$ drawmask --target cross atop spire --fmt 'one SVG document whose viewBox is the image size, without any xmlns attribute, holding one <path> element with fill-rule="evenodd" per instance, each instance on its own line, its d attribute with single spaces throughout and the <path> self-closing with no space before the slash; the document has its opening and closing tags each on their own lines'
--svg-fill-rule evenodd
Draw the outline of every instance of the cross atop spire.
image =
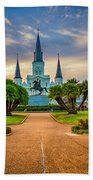
<svg viewBox="0 0 93 180">
<path fill-rule="evenodd" d="M 62 74 L 61 69 L 59 57 L 59 52 L 58 54 L 58 61 L 57 66 L 56 77 L 54 78 L 62 78 Z"/>
<path fill-rule="evenodd" d="M 15 77 L 13 78 L 21 78 L 20 70 L 18 57 L 18 52 L 17 55 L 17 60 L 15 73 Z"/>
</svg>

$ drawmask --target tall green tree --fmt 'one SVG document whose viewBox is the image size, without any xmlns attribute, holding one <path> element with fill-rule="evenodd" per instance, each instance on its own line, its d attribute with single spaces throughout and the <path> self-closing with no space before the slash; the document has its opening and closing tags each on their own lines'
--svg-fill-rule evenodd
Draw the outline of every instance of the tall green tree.
<svg viewBox="0 0 93 180">
<path fill-rule="evenodd" d="M 60 105 L 62 109 L 65 109 L 69 114 L 70 112 L 70 111 L 66 104 L 62 98 L 63 94 L 63 90 L 61 86 L 59 85 L 55 85 L 57 86 L 50 87 L 49 92 L 49 98 L 52 99 L 56 100 L 59 105 Z"/>
<path fill-rule="evenodd" d="M 16 107 L 20 104 L 24 104 L 26 105 L 28 101 L 28 94 L 25 88 L 22 87 L 15 84 L 12 80 L 8 79 L 6 81 L 6 113 L 7 115 L 11 115 L 11 112 L 14 111 Z"/>
<path fill-rule="evenodd" d="M 79 84 L 79 83 L 74 77 L 73 79 L 67 80 L 68 81 L 61 86 L 57 85 L 50 88 L 49 91 L 49 98 L 51 99 L 55 99 L 57 102 L 62 108 L 63 109 L 64 109 L 70 114 L 76 114 L 79 109 L 83 104 L 85 101 L 87 97 L 88 92 L 87 85 L 87 81 L 82 82 L 84 83 Z M 83 98 L 83 99 L 78 108 L 76 102 L 76 101 L 82 94 Z"/>
<path fill-rule="evenodd" d="M 79 92 L 77 84 L 78 82 L 74 79 L 70 80 L 69 80 L 65 83 L 64 83 L 62 87 L 63 91 L 63 95 L 65 98 L 67 102 L 69 107 L 70 113 L 75 114 L 77 113 L 76 102 L 76 100 L 79 96 Z"/>
</svg>

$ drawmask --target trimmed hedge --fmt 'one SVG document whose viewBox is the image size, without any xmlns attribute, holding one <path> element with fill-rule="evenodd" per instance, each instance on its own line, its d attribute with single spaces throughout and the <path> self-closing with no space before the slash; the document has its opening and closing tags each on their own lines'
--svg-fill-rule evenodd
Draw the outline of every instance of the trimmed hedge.
<svg viewBox="0 0 93 180">
<path fill-rule="evenodd" d="M 26 107 L 25 105 L 21 105 L 17 106 L 18 107 L 14 110 L 17 111 L 25 111 Z"/>
<path fill-rule="evenodd" d="M 17 107 L 16 110 L 17 111 L 59 111 L 63 109 L 59 106 L 57 105 L 40 106 L 25 106 L 21 105 Z"/>
<path fill-rule="evenodd" d="M 11 132 L 11 128 L 10 127 L 6 127 L 6 134 L 10 134 Z"/>
<path fill-rule="evenodd" d="M 27 111 L 58 111 L 62 110 L 60 106 L 27 106 Z"/>
</svg>

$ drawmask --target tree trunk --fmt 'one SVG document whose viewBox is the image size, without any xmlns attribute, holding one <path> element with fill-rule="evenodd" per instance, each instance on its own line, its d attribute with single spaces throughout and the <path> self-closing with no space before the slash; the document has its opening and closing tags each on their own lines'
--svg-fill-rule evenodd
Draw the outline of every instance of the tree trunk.
<svg viewBox="0 0 93 180">
<path fill-rule="evenodd" d="M 6 101 L 6 114 L 7 116 L 11 116 L 12 115 L 12 111 L 15 110 L 16 106 L 17 107 L 19 103 L 18 99 L 16 102 L 16 100 L 13 102 Z"/>
<path fill-rule="evenodd" d="M 7 113 L 6 111 L 6 116 L 11 116 L 12 114 L 9 110 Z"/>
<path fill-rule="evenodd" d="M 69 113 L 70 112 L 69 109 L 64 102 L 61 97 L 57 97 L 56 100 L 60 106 L 64 109 Z"/>
<path fill-rule="evenodd" d="M 70 114 L 77 114 L 77 110 L 75 110 L 71 109 L 69 113 Z"/>
<path fill-rule="evenodd" d="M 72 109 L 72 114 L 77 114 L 77 111 L 75 107 L 75 100 L 73 99 L 71 99 Z"/>
<path fill-rule="evenodd" d="M 71 109 L 67 107 L 65 103 L 64 102 L 61 97 L 57 97 L 56 100 L 60 106 L 66 110 L 69 114 L 77 114 L 77 110 L 71 108 Z"/>
<path fill-rule="evenodd" d="M 87 93 L 84 97 L 83 95 L 83 100 L 82 101 L 77 109 L 79 112 L 80 110 L 80 109 L 84 103 L 87 98 Z"/>
<path fill-rule="evenodd" d="M 10 102 L 8 101 L 6 101 L 6 116 L 11 116 L 12 114 L 11 113 L 10 106 Z"/>
<path fill-rule="evenodd" d="M 11 111 L 15 110 L 18 105 L 20 102 L 17 100 L 15 100 L 12 105 L 11 110 Z"/>
</svg>

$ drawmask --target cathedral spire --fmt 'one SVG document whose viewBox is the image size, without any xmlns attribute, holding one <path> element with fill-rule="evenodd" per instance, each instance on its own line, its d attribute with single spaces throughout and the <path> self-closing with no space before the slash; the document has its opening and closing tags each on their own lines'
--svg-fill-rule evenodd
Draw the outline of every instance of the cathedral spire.
<svg viewBox="0 0 93 180">
<path fill-rule="evenodd" d="M 36 46 L 34 54 L 34 61 L 40 62 L 43 61 L 42 53 L 41 48 L 40 40 L 39 33 L 39 29 L 37 29 L 37 37 Z"/>
<path fill-rule="evenodd" d="M 41 51 L 41 47 L 39 35 L 39 29 L 37 29 L 37 36 L 36 47 L 36 51 Z"/>
<path fill-rule="evenodd" d="M 58 61 L 56 74 L 55 78 L 62 78 L 62 74 L 61 69 L 59 57 L 59 52 L 58 55 Z"/>
<path fill-rule="evenodd" d="M 17 60 L 15 73 L 15 77 L 13 78 L 21 78 L 20 70 L 18 57 L 18 52 L 17 55 Z"/>
</svg>

